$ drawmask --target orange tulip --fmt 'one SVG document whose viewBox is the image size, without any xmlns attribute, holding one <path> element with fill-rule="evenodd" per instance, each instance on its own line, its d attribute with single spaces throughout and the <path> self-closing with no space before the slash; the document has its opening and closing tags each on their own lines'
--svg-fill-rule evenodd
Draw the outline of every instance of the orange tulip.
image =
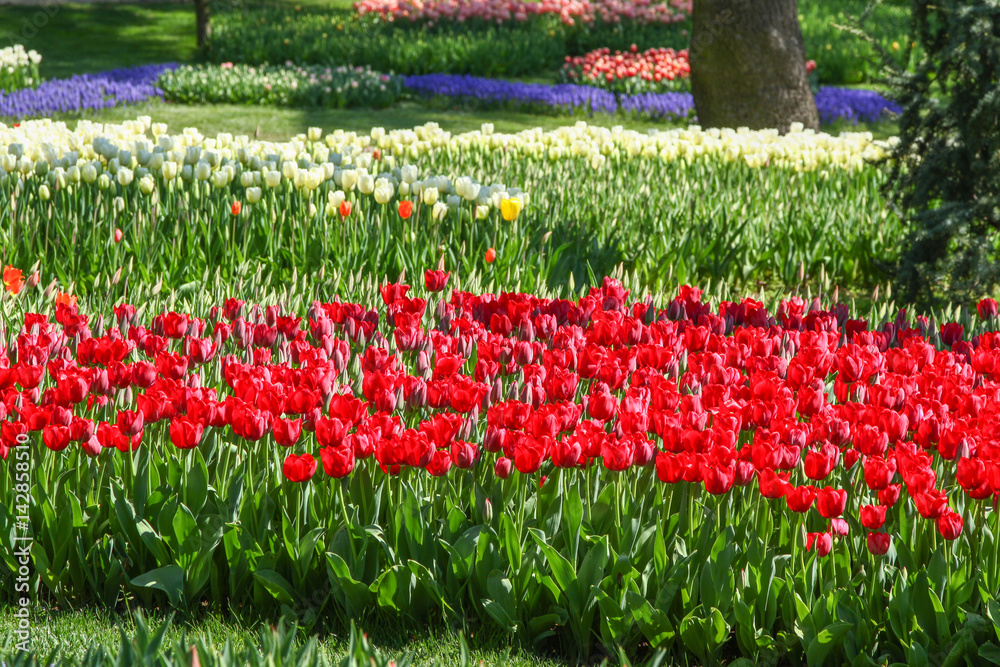
<svg viewBox="0 0 1000 667">
<path fill-rule="evenodd" d="M 15 295 L 19 293 L 23 287 L 24 283 L 23 273 L 20 269 L 14 268 L 11 264 L 3 269 L 3 281 L 5 288 L 10 294 Z"/>
</svg>

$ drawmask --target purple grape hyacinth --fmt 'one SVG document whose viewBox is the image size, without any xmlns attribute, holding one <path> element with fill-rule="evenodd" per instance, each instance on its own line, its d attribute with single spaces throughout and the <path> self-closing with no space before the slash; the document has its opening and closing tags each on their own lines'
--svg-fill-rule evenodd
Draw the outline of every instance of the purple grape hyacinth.
<svg viewBox="0 0 1000 667">
<path fill-rule="evenodd" d="M 423 96 L 440 96 L 461 99 L 470 99 L 486 103 L 508 103 L 516 106 L 545 107 L 559 111 L 581 110 L 588 113 L 603 113 L 612 114 L 621 111 L 634 116 L 655 119 L 693 119 L 694 105 L 692 94 L 685 92 L 650 93 L 616 96 L 608 91 L 588 86 L 569 84 L 552 85 L 488 79 L 465 75 L 433 74 L 404 77 L 404 86 Z M 901 111 L 900 107 L 877 92 L 871 90 L 824 87 L 815 96 L 821 122 L 827 125 L 842 119 L 852 124 L 882 120 Z"/>
<path fill-rule="evenodd" d="M 577 110 L 612 114 L 616 109 L 615 94 L 596 88 L 571 84 L 559 84 L 553 85 L 489 79 L 465 75 L 431 74 L 404 77 L 404 86 L 423 96 L 437 96 L 473 100 L 486 103 L 512 103 L 516 106 L 543 107 L 572 112 Z"/>
<path fill-rule="evenodd" d="M 34 89 L 25 89 L 8 93 L 0 93 L 0 118 L 4 117 L 16 119 L 45 116 L 56 113 L 71 113 L 104 109 L 126 104 L 140 103 L 154 97 L 162 97 L 162 91 L 155 86 L 159 76 L 165 71 L 176 68 L 178 64 L 168 63 L 118 69 L 96 74 L 82 74 L 63 79 L 45 81 Z"/>
</svg>

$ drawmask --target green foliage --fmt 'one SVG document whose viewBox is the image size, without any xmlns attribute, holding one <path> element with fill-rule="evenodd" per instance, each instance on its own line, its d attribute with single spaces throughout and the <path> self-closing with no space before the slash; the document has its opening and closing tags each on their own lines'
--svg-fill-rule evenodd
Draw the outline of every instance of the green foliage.
<svg viewBox="0 0 1000 667">
<path fill-rule="evenodd" d="M 485 269 L 500 277 L 522 268 L 533 276 L 524 289 L 585 283 L 588 269 L 601 276 L 622 263 L 652 285 L 671 280 L 702 284 L 714 279 L 756 288 L 758 282 L 791 287 L 809 276 L 846 287 L 864 287 L 882 281 L 903 231 L 894 216 L 885 214 L 879 192 L 886 175 L 877 169 L 798 172 L 782 168 L 751 169 L 744 163 L 701 158 L 693 163 L 620 157 L 595 171 L 585 159 L 507 158 L 503 152 L 471 149 L 432 153 L 418 160 L 433 174 L 476 174 L 487 183 L 505 183 L 528 192 L 531 201 L 513 226 L 504 223 L 496 212 L 473 224 L 471 204 L 465 202 L 442 221 L 432 221 L 430 207 L 418 206 L 412 220 L 401 221 L 393 205 L 377 205 L 370 196 L 348 195 L 355 206 L 346 221 L 326 208 L 327 197 L 337 186 L 329 181 L 314 191 L 296 188 L 286 178 L 278 188 L 264 188 L 263 200 L 250 206 L 238 172 L 230 185 L 219 189 L 197 181 L 159 182 L 158 214 L 153 216 L 151 198 L 112 182 L 106 192 L 82 183 L 74 189 L 51 186 L 52 200 L 40 201 L 40 178 L 0 181 L 0 205 L 5 211 L 17 186 L 22 194 L 8 226 L 0 228 L 4 249 L 0 259 L 27 272 L 37 261 L 47 282 L 56 276 L 86 292 L 99 276 L 109 277 L 128 266 L 132 281 L 178 285 L 199 280 L 208 268 L 226 280 L 236 280 L 245 261 L 253 257 L 280 285 L 321 270 L 353 273 L 376 265 L 387 275 L 418 272 L 435 265 L 443 253 L 447 265 L 464 273 Z M 245 209 L 237 221 L 229 214 L 232 200 L 242 200 Z M 110 203 L 116 193 L 125 197 L 127 208 L 119 214 Z M 125 232 L 122 244 L 110 242 L 116 226 Z M 483 255 L 493 246 L 497 260 L 486 266 Z"/>
<path fill-rule="evenodd" d="M 644 48 L 655 46 L 683 47 L 687 39 L 680 34 L 687 23 L 646 25 L 628 21 L 612 24 L 598 21 L 591 27 L 565 25 L 555 17 L 533 17 L 527 21 L 496 25 L 473 19 L 464 23 L 444 22 L 431 26 L 422 23 L 388 22 L 371 17 L 357 17 L 353 11 L 306 8 L 296 11 L 289 7 L 254 8 L 220 13 L 213 18 L 213 37 L 205 55 L 214 62 L 228 61 L 253 64 L 292 62 L 328 65 L 367 65 L 379 70 L 404 74 L 463 73 L 489 77 L 534 76 L 560 67 L 566 54 L 581 54 L 596 48 L 627 49 L 633 42 Z"/>
<path fill-rule="evenodd" d="M 97 601 L 112 607 L 126 596 L 145 606 L 160 605 L 191 609 L 204 600 L 249 617 L 282 615 L 310 629 L 323 617 L 345 627 L 351 619 L 393 619 L 415 627 L 434 619 L 472 630 L 503 631 L 512 641 L 586 658 L 596 649 L 642 656 L 640 644 L 675 655 L 693 654 L 701 664 L 717 664 L 726 647 L 758 661 L 782 654 L 814 664 L 854 663 L 865 655 L 912 665 L 953 653 L 974 662 L 997 656 L 1000 616 L 995 595 L 1000 579 L 997 557 L 998 514 L 955 498 L 969 523 L 959 540 L 945 548 L 932 522 L 906 522 L 892 552 L 884 558 L 869 555 L 860 526 L 838 542 L 831 556 L 821 559 L 801 544 L 801 519 L 779 501 L 762 501 L 754 490 L 715 498 L 696 485 L 658 484 L 652 468 L 620 475 L 595 466 L 585 470 L 551 470 L 543 486 L 535 476 L 515 475 L 504 481 L 481 468 L 439 479 L 411 469 L 390 477 L 366 460 L 347 478 L 297 486 L 281 479 L 272 443 L 235 448 L 216 440 L 192 452 L 174 450 L 157 425 L 135 456 L 86 457 L 79 451 L 39 457 L 31 494 L 41 500 L 32 508 L 34 596 L 69 607 Z M 279 664 L 317 664 L 314 644 L 298 645 L 281 635 L 261 641 L 261 654 L 284 656 Z M 150 632 L 140 625 L 135 640 L 121 642 L 127 665 L 161 654 L 164 630 Z M 208 474 L 204 507 L 189 508 L 192 473 L 203 461 Z M 224 664 L 216 647 L 196 643 L 202 664 Z M 10 513 L 0 505 L 0 535 L 10 535 Z M 0 578 L 4 591 L 13 590 L 7 568 Z M 182 640 L 180 656 L 191 644 Z"/>
<path fill-rule="evenodd" d="M 403 94 L 402 78 L 374 71 L 369 68 L 306 66 L 259 66 L 233 65 L 226 66 L 186 66 L 165 72 L 157 82 L 167 101 L 186 104 L 199 103 L 224 103 L 339 108 L 358 107 L 381 108 L 393 105 Z"/>
<path fill-rule="evenodd" d="M 865 25 L 866 35 L 871 41 L 840 28 L 850 26 L 868 10 L 872 0 L 800 0 L 798 4 L 802 30 L 808 58 L 817 61 L 817 72 L 820 83 L 834 85 L 878 82 L 882 79 L 880 49 L 900 67 L 907 67 L 912 56 L 909 48 L 911 20 L 910 0 L 885 0 L 874 7 Z"/>
<path fill-rule="evenodd" d="M 1000 227 L 1000 98 L 1000 3 L 994 0 L 971 3 L 954 0 L 936 2 L 914 1 L 916 37 L 925 55 L 913 73 L 899 72 L 895 75 L 896 97 L 904 109 L 900 119 L 900 140 L 894 156 L 893 176 L 885 187 L 911 223 L 908 248 L 900 265 L 900 279 L 913 295 L 928 297 L 946 292 L 956 295 L 978 295 L 995 287 L 1000 277 L 1000 267 L 997 263 L 997 232 Z"/>
</svg>

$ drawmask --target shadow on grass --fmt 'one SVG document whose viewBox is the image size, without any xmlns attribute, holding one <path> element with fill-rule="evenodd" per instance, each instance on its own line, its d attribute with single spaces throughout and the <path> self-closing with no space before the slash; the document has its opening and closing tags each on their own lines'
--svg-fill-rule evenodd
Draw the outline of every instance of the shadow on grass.
<svg viewBox="0 0 1000 667">
<path fill-rule="evenodd" d="M 432 657 L 440 665 L 459 665 L 461 651 L 459 635 L 461 630 L 469 647 L 472 664 L 501 665 L 505 667 L 561 667 L 572 663 L 550 650 L 540 650 L 519 646 L 498 628 L 467 624 L 465 628 L 451 627 L 440 620 L 408 623 L 382 615 L 373 615 L 356 621 L 357 626 L 366 633 L 374 646 L 391 656 L 411 655 L 417 664 L 427 663 Z M 32 647 L 40 656 L 61 645 L 65 655 L 80 657 L 93 645 L 102 645 L 113 655 L 120 644 L 122 632 L 131 637 L 135 630 L 134 612 L 138 608 L 113 610 L 86 607 L 72 611 L 40 611 L 34 620 Z M 218 647 L 230 638 L 237 650 L 245 646 L 255 646 L 260 630 L 277 624 L 280 619 L 201 610 L 193 613 L 174 615 L 166 636 L 168 646 L 186 632 L 188 640 L 209 635 Z M 301 631 L 301 638 L 316 637 L 322 652 L 335 663 L 347 652 L 350 620 L 328 618 L 307 631 Z M 169 611 L 142 608 L 142 613 L 150 629 L 159 628 L 171 615 Z M 0 607 L 0 622 L 6 622 L 13 609 Z"/>
<path fill-rule="evenodd" d="M 193 5 L 177 3 L 141 3 L 137 4 L 75 4 L 28 7 L 0 6 L 0 47 L 17 42 L 42 54 L 41 73 L 44 78 L 58 78 L 80 73 L 98 72 L 126 66 L 154 63 L 193 61 L 197 56 Z"/>
</svg>

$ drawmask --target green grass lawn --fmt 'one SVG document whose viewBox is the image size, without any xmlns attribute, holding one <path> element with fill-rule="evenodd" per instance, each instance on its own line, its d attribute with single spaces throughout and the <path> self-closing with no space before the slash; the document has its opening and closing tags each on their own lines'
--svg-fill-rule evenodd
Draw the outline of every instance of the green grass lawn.
<svg viewBox="0 0 1000 667">
<path fill-rule="evenodd" d="M 41 73 L 44 78 L 59 78 L 78 73 L 97 72 L 125 66 L 175 61 L 186 62 L 196 59 L 195 21 L 192 5 L 173 3 L 157 4 L 73 4 L 43 7 L 0 7 L 0 46 L 19 43 L 42 54 Z"/>
<path fill-rule="evenodd" d="M 53 612 L 33 619 L 32 649 L 40 655 L 45 655 L 59 647 L 64 656 L 81 658 L 91 646 L 100 645 L 114 655 L 120 643 L 122 630 L 130 637 L 135 633 L 136 624 L 130 615 L 91 610 Z M 363 627 L 375 647 L 389 656 L 398 659 L 404 652 L 410 654 L 418 665 L 435 660 L 438 665 L 460 665 L 461 646 L 458 634 L 443 629 L 426 631 L 419 635 L 401 626 L 376 622 Z M 247 645 L 256 647 L 258 634 L 262 626 L 260 622 L 246 622 L 206 612 L 186 621 L 175 617 L 167 631 L 165 645 L 172 645 L 186 631 L 188 639 L 211 636 L 218 647 L 231 638 L 237 651 Z M 514 646 L 499 635 L 481 636 L 473 635 L 468 638 L 470 658 L 475 665 L 506 667 L 560 667 L 568 663 Z M 348 646 L 345 632 L 317 634 L 321 653 L 332 662 L 338 661 L 346 654 Z M 0 626 L 12 628 L 15 624 L 12 608 L 4 607 L 0 609 Z M 158 628 L 166 617 L 151 611 L 145 618 L 151 630 Z M 5 657 L 3 643 L 8 637 L 0 640 L 0 660 Z"/>
<path fill-rule="evenodd" d="M 619 116 L 547 116 L 501 110 L 470 111 L 414 102 L 404 102 L 392 108 L 380 110 L 358 109 L 302 109 L 214 104 L 179 105 L 153 101 L 141 105 L 113 108 L 86 117 L 112 123 L 149 114 L 155 121 L 167 123 L 171 132 L 179 132 L 185 127 L 196 127 L 205 134 L 212 135 L 221 132 L 254 135 L 258 128 L 260 139 L 282 140 L 306 131 L 310 127 L 366 132 L 373 127 L 383 127 L 388 130 L 409 128 L 434 121 L 447 131 L 461 132 L 479 129 L 483 123 L 493 123 L 495 131 L 511 133 L 535 127 L 550 129 L 583 120 L 591 124 L 609 127 L 620 125 L 635 130 L 664 129 L 683 126 L 687 123 L 630 120 Z M 879 139 L 895 134 L 896 124 L 886 123 L 853 126 L 843 123 L 824 129 L 829 132 L 870 130 Z"/>
</svg>

